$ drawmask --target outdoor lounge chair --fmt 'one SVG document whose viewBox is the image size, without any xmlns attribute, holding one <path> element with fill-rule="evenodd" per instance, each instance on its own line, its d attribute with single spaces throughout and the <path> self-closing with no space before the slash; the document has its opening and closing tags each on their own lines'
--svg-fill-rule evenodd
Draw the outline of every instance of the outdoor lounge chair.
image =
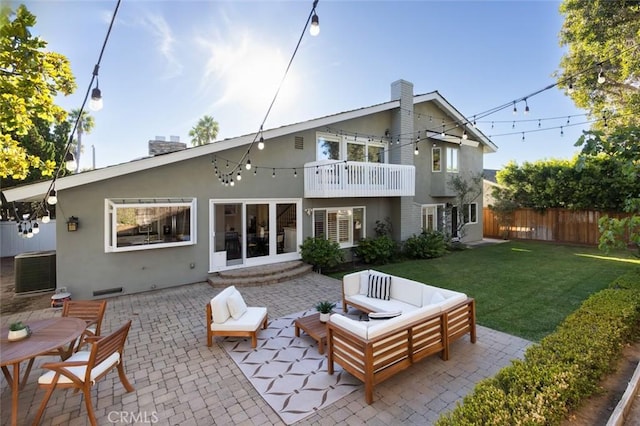
<svg viewBox="0 0 640 426">
<path fill-rule="evenodd" d="M 131 319 L 114 333 L 107 336 L 91 336 L 84 339 L 91 347 L 90 351 L 78 351 L 65 361 L 48 363 L 43 364 L 41 368 L 50 370 L 38 378 L 38 386 L 47 390 L 33 424 L 37 425 L 40 421 L 53 391 L 57 388 L 73 388 L 77 390 L 82 390 L 90 423 L 93 426 L 97 425 L 91 398 L 91 387 L 100 379 L 108 374 L 113 368 L 117 368 L 119 377 L 127 392 L 132 392 L 134 389 L 125 376 L 123 357 L 124 346 L 131 324 Z"/>
</svg>

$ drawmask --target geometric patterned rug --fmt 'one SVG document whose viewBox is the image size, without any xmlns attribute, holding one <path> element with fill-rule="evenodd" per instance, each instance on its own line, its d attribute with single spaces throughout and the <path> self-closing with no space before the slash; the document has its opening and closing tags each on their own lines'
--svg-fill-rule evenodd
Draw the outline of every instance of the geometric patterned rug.
<svg viewBox="0 0 640 426">
<path fill-rule="evenodd" d="M 221 341 L 224 348 L 265 401 L 270 405 L 286 424 L 290 425 L 333 403 L 364 385 L 356 379 L 334 362 L 334 375 L 327 374 L 326 349 L 324 354 L 319 354 L 316 342 L 301 330 L 300 337 L 294 337 L 294 320 L 302 316 L 315 313 L 315 308 L 269 321 L 268 328 L 259 331 L 256 349 L 251 348 L 250 339 L 227 337 Z M 341 313 L 339 309 L 334 310 Z"/>
</svg>

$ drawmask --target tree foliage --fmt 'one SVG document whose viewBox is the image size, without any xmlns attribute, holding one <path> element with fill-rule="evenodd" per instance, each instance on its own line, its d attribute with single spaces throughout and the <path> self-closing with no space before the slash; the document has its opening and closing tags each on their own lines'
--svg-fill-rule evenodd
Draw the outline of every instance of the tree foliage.
<svg viewBox="0 0 640 426">
<path fill-rule="evenodd" d="M 204 115 L 198 122 L 189 132 L 189 136 L 193 139 L 191 141 L 193 146 L 198 146 L 208 144 L 216 140 L 219 130 L 219 124 L 212 116 Z"/>
<path fill-rule="evenodd" d="M 65 119 L 66 111 L 53 103 L 58 92 L 67 95 L 73 92 L 76 86 L 67 58 L 60 54 L 43 50 L 47 44 L 44 40 L 33 36 L 28 28 L 35 26 L 36 18 L 22 5 L 13 11 L 5 7 L 0 12 L 0 178 L 10 177 L 15 180 L 25 180 L 32 169 L 40 169 L 41 176 L 51 176 L 55 167 L 55 160 L 51 157 L 40 157 L 36 152 L 31 152 L 23 139 L 29 135 L 31 131 L 46 124 L 59 123 Z M 43 153 L 52 151 L 44 148 Z"/>
<path fill-rule="evenodd" d="M 537 209 L 557 208 L 580 209 L 589 209 L 605 211 L 622 211 L 629 193 L 640 192 L 640 181 L 632 178 L 625 170 L 624 162 L 617 157 L 601 153 L 596 155 L 576 157 L 570 160 L 542 160 L 534 162 L 525 162 L 521 167 L 512 161 L 497 173 L 497 181 L 508 189 L 499 191 L 498 199 L 514 201 L 518 206 Z"/>
<path fill-rule="evenodd" d="M 483 176 L 481 172 L 480 174 L 471 174 L 467 176 L 463 176 L 460 174 L 456 174 L 451 177 L 447 184 L 455 193 L 456 204 L 457 208 L 457 235 L 453 235 L 453 237 L 464 238 L 465 234 L 466 216 L 465 208 L 482 195 L 483 187 Z"/>
<path fill-rule="evenodd" d="M 559 37 L 561 46 L 568 48 L 560 63 L 560 69 L 556 74 L 560 88 L 564 88 L 577 106 L 589 111 L 591 118 L 598 119 L 595 128 L 605 129 L 605 122 L 602 117 L 607 116 L 606 125 L 610 128 L 620 125 L 640 125 L 640 25 L 640 2 L 627 0 L 564 0 L 559 9 L 565 19 Z M 600 69 L 605 82 L 598 83 Z"/>
<path fill-rule="evenodd" d="M 76 129 L 76 133 L 77 137 L 73 140 L 69 149 L 74 155 L 76 163 L 76 167 L 75 172 L 78 173 L 80 169 L 80 162 L 81 154 L 84 153 L 84 147 L 82 143 L 82 135 L 91 133 L 95 125 L 95 120 L 87 111 L 83 110 L 82 113 L 81 118 Z M 80 109 L 74 109 L 69 113 L 68 121 L 72 128 L 80 115 Z"/>
</svg>

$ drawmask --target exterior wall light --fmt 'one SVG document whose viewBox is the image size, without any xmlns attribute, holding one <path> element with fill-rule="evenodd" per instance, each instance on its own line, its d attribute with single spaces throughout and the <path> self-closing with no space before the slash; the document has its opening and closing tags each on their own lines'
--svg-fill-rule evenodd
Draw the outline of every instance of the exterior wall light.
<svg viewBox="0 0 640 426">
<path fill-rule="evenodd" d="M 78 217 L 72 216 L 68 218 L 67 224 L 67 228 L 68 232 L 76 232 L 79 226 L 79 221 Z"/>
</svg>

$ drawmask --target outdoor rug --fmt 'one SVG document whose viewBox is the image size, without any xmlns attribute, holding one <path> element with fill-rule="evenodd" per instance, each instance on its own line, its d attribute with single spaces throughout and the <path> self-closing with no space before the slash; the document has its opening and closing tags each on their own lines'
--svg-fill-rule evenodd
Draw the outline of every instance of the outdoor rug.
<svg viewBox="0 0 640 426">
<path fill-rule="evenodd" d="M 316 342 L 300 329 L 300 337 L 295 337 L 294 321 L 299 317 L 316 313 L 314 309 L 271 320 L 266 330 L 260 330 L 258 334 L 258 343 L 256 349 L 251 349 L 251 339 L 227 337 L 221 341 L 224 348 L 265 401 L 270 405 L 286 424 L 294 423 L 333 403 L 357 389 L 362 387 L 362 383 L 343 370 L 338 364 L 334 363 L 334 375 L 327 374 L 326 347 L 324 354 L 319 354 Z"/>
</svg>

